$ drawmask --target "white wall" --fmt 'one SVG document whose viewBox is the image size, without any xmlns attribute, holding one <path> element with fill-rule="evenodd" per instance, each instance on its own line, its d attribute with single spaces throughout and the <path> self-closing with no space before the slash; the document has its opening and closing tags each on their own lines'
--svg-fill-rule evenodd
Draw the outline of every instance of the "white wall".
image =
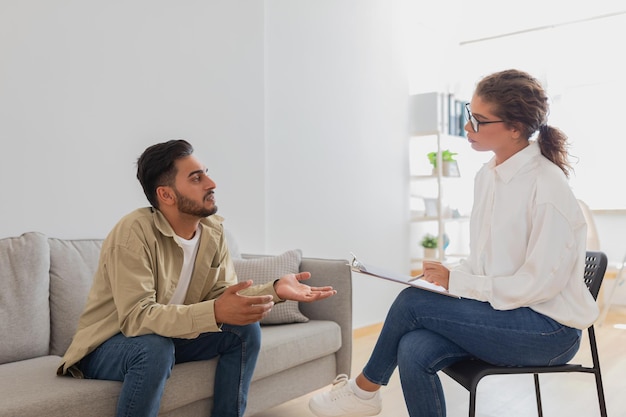
<svg viewBox="0 0 626 417">
<path fill-rule="evenodd" d="M 406 101 L 408 93 L 451 88 L 446 55 L 455 28 L 446 36 L 434 22 L 459 16 L 459 0 L 452 0 L 439 10 L 412 0 L 191 0 L 176 2 L 161 0 L 108 1 L 42 0 L 0 0 L 0 179 L 0 238 L 35 230 L 60 238 L 102 238 L 122 215 L 147 203 L 135 178 L 135 160 L 149 144 L 172 138 L 188 138 L 216 181 L 219 209 L 245 252 L 273 254 L 298 246 L 306 256 L 347 258 L 351 250 L 369 262 L 402 272 L 408 269 L 408 235 Z M 399 287 L 355 274 L 354 281 L 354 325 L 359 327 L 382 320 Z"/>
<path fill-rule="evenodd" d="M 0 0 L 0 199 L 3 219 L 0 223 L 0 238 L 34 230 L 64 238 L 103 237 L 122 214 L 147 203 L 135 178 L 135 160 L 149 144 L 173 138 L 187 138 L 196 148 L 196 153 L 207 165 L 218 186 L 217 195 L 220 212 L 228 218 L 227 224 L 237 231 L 246 230 L 246 244 L 253 250 L 263 250 L 265 225 L 264 112 L 264 83 L 263 3 L 254 1 L 191 1 L 179 2 L 147 0 L 124 1 L 18 0 Z"/>
<path fill-rule="evenodd" d="M 354 1 L 304 1 L 276 0 L 267 2 L 266 29 L 266 80 L 268 173 L 267 226 L 268 251 L 278 252 L 296 245 L 310 256 L 338 258 L 348 258 L 351 250 L 368 261 L 406 272 L 408 268 L 407 235 L 407 215 L 406 105 L 408 86 L 398 42 L 397 2 L 373 0 L 358 2 L 358 8 Z M 355 326 L 379 322 L 399 289 L 394 285 L 356 274 L 353 278 Z"/>
<path fill-rule="evenodd" d="M 407 268 L 406 136 L 405 132 L 407 85 L 400 46 L 402 2 L 379 0 L 357 1 L 147 1 L 0 0 L 0 206 L 2 210 L 0 238 L 36 230 L 60 238 L 103 238 L 121 216 L 139 206 L 148 205 L 135 178 L 135 160 L 149 144 L 173 138 L 188 138 L 216 181 L 218 205 L 244 252 L 275 253 L 298 246 L 306 256 L 347 258 L 352 250 L 370 262 L 398 270 Z M 399 287 L 360 276 L 355 278 L 354 322 L 356 327 L 381 321 Z"/>
</svg>

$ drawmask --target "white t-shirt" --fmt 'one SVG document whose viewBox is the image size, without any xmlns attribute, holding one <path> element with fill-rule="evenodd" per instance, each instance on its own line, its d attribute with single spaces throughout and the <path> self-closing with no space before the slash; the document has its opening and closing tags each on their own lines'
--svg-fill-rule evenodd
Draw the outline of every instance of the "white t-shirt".
<svg viewBox="0 0 626 417">
<path fill-rule="evenodd" d="M 474 203 L 470 221 L 470 256 L 450 272 L 449 291 L 464 297 L 488 302 L 497 310 L 508 310 L 520 307 L 529 307 L 567 326 L 583 329 L 593 324 L 599 313 L 597 305 L 583 281 L 584 264 L 586 248 L 586 225 L 584 217 L 561 169 L 541 155 L 538 144 L 531 140 L 530 145 L 496 167 L 494 158 L 480 169 L 475 178 Z"/>
<path fill-rule="evenodd" d="M 176 235 L 175 238 L 183 250 L 184 254 L 184 259 L 179 281 L 169 304 L 183 304 L 186 297 L 195 263 L 195 259 L 197 254 L 199 240 L 201 232 L 199 227 L 192 239 L 188 240 Z"/>
</svg>

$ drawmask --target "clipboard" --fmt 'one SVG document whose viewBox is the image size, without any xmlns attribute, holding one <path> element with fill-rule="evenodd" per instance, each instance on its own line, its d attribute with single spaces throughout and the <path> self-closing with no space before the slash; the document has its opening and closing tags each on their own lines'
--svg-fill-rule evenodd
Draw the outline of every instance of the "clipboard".
<svg viewBox="0 0 626 417">
<path fill-rule="evenodd" d="M 359 261 L 353 253 L 351 253 L 353 258 L 350 264 L 351 270 L 354 272 L 371 276 L 429 291 L 455 298 L 461 298 L 460 296 L 450 293 L 449 291 L 442 287 L 422 279 L 423 275 L 421 275 L 414 277 L 385 270 L 376 266 L 366 265 Z"/>
</svg>

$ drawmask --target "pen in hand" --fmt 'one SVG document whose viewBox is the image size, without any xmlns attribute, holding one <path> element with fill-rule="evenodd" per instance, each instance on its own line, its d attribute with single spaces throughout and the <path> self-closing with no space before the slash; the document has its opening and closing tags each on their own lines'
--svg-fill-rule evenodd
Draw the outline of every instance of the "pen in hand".
<svg viewBox="0 0 626 417">
<path fill-rule="evenodd" d="M 420 274 L 420 275 L 413 277 L 406 282 L 410 282 L 423 278 L 424 276 L 424 274 Z"/>
</svg>

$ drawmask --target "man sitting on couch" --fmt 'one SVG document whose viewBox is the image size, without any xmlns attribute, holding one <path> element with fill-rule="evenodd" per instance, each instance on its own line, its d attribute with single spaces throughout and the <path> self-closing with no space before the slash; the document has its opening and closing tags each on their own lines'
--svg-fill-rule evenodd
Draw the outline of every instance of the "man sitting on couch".
<svg viewBox="0 0 626 417">
<path fill-rule="evenodd" d="M 193 147 L 185 140 L 173 140 L 148 147 L 137 161 L 137 176 L 152 207 L 138 209 L 121 219 L 103 243 L 98 268 L 78 328 L 57 372 L 83 378 L 123 381 L 117 408 L 117 417 L 157 416 L 164 386 L 174 364 L 219 357 L 216 373 L 213 416 L 226 417 L 243 416 L 249 387 L 260 347 L 260 320 L 268 314 L 275 302 L 286 300 L 309 302 L 327 298 L 336 294 L 332 287 L 310 287 L 299 282 L 310 277 L 310 273 L 288 274 L 268 284 L 252 287 L 252 280 L 238 283 L 225 240 L 221 217 L 217 216 L 214 195 L 215 184 L 207 175 L 207 169 L 192 155 Z"/>
</svg>

